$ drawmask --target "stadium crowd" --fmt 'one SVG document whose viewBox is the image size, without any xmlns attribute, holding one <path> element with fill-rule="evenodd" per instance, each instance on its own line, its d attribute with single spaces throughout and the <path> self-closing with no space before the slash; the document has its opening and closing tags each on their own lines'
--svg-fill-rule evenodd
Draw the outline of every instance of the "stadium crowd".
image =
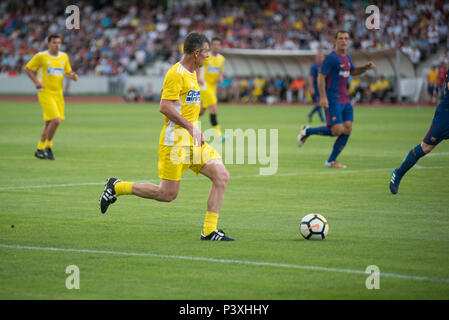
<svg viewBox="0 0 449 320">
<path fill-rule="evenodd" d="M 415 64 L 436 50 L 437 46 L 449 47 L 449 3 L 440 0 L 428 1 L 423 0 L 415 1 L 398 0 L 394 1 L 382 1 L 380 19 L 382 28 L 375 33 L 365 28 L 366 15 L 363 1 L 350 0 L 304 1 L 283 0 L 277 1 L 229 1 L 211 0 L 211 7 L 204 3 L 195 7 L 178 1 L 173 8 L 164 7 L 163 2 L 155 0 L 114 1 L 107 0 L 78 1 L 81 19 L 81 29 L 67 30 L 65 8 L 71 3 L 67 1 L 47 0 L 30 0 L 26 1 L 0 2 L 0 35 L 0 74 L 12 76 L 21 73 L 23 64 L 35 53 L 46 48 L 46 35 L 59 32 L 64 38 L 63 50 L 72 58 L 72 67 L 80 74 L 92 74 L 112 76 L 123 74 L 163 74 L 166 68 L 180 58 L 182 39 L 192 30 L 204 32 L 208 37 L 217 36 L 222 38 L 224 47 L 238 48 L 305 49 L 331 48 L 331 42 L 334 30 L 342 27 L 351 32 L 353 50 L 367 50 L 371 48 L 391 48 L 399 44 Z"/>
<path fill-rule="evenodd" d="M 287 76 L 264 77 L 260 75 L 242 76 L 228 77 L 225 75 L 223 82 L 217 86 L 217 97 L 220 102 L 247 103 L 264 103 L 271 104 L 280 102 L 287 103 L 312 103 L 312 96 L 310 92 L 311 86 L 304 77 L 300 76 L 295 77 Z M 348 85 L 347 89 L 353 103 L 369 103 L 394 102 L 396 98 L 393 93 L 393 88 L 392 81 L 381 75 L 378 77 L 371 77 L 367 75 L 361 77 L 352 77 Z M 125 91 L 123 98 L 127 102 L 154 101 L 159 101 L 160 97 L 158 93 L 153 91 L 149 83 L 146 88 L 139 87 L 132 84 Z"/>
<path fill-rule="evenodd" d="M 225 77 L 224 81 L 217 89 L 217 95 L 219 100 L 223 102 L 245 102 L 266 103 L 270 104 L 278 102 L 285 102 L 290 103 L 294 102 L 305 103 L 312 103 L 312 97 L 310 91 L 311 86 L 303 76 L 292 77 L 288 76 L 284 77 L 278 76 L 265 78 L 259 75 L 251 76 L 229 78 Z M 392 95 L 393 86 L 389 80 L 382 75 L 378 77 L 371 77 L 366 75 L 361 77 L 352 77 L 347 89 L 350 97 L 353 99 L 353 103 L 357 102 L 362 103 L 391 102 L 396 98 Z"/>
</svg>

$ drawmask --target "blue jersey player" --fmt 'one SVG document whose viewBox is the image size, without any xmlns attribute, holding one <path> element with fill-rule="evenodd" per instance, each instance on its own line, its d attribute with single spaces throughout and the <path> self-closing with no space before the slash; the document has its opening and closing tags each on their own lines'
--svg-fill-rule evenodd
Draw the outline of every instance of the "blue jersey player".
<svg viewBox="0 0 449 320">
<path fill-rule="evenodd" d="M 314 113 L 318 113 L 318 114 L 322 123 L 324 120 L 321 108 L 319 104 L 319 98 L 320 98 L 318 86 L 318 76 L 322 63 L 324 59 L 324 53 L 318 52 L 316 56 L 316 62 L 311 65 L 309 76 L 309 92 L 312 97 L 312 101 L 314 104 L 314 108 L 309 112 L 308 117 L 308 121 L 311 122 Z"/>
<path fill-rule="evenodd" d="M 371 61 L 361 67 L 354 67 L 351 58 L 347 53 L 349 42 L 349 32 L 340 29 L 335 36 L 335 49 L 325 59 L 322 64 L 318 78 L 318 86 L 320 94 L 320 105 L 325 109 L 327 126 L 311 128 L 308 126 L 303 126 L 300 133 L 297 138 L 298 146 L 302 147 L 307 138 L 311 135 L 337 136 L 331 155 L 325 163 L 325 167 L 340 168 L 346 168 L 346 166 L 339 163 L 336 160 L 338 156 L 346 145 L 352 130 L 353 114 L 353 108 L 350 102 L 347 92 L 347 86 L 349 75 L 359 75 L 371 69 L 375 68 L 375 64 Z"/>
<path fill-rule="evenodd" d="M 446 75 L 443 99 L 437 107 L 430 127 L 422 142 L 412 149 L 410 151 L 400 167 L 393 169 L 389 186 L 392 194 L 397 194 L 401 180 L 408 170 L 410 170 L 417 162 L 421 158 L 431 151 L 443 140 L 449 139 L 449 70 L 448 68 Z"/>
</svg>

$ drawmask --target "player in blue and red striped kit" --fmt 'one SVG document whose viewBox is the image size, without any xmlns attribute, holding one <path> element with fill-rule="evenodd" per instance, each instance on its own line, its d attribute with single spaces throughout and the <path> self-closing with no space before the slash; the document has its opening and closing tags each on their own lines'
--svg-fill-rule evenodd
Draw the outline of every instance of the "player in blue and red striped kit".
<svg viewBox="0 0 449 320">
<path fill-rule="evenodd" d="M 359 75 L 371 69 L 375 68 L 375 64 L 371 61 L 361 67 L 354 67 L 351 58 L 347 53 L 347 49 L 349 45 L 349 32 L 341 30 L 336 33 L 335 40 L 335 50 L 327 55 L 321 67 L 318 79 L 318 86 L 320 94 L 320 104 L 326 111 L 327 126 L 311 128 L 308 126 L 303 126 L 300 133 L 297 138 L 298 146 L 302 147 L 307 138 L 312 135 L 337 136 L 331 155 L 325 163 L 325 167 L 340 168 L 346 168 L 346 166 L 339 163 L 336 160 L 338 156 L 346 145 L 352 130 L 353 114 L 353 107 L 350 102 L 347 92 L 348 79 L 350 75 Z"/>
<path fill-rule="evenodd" d="M 449 139 L 449 68 L 446 73 L 446 77 L 444 87 L 444 95 L 443 99 L 437 107 L 430 128 L 427 133 L 422 142 L 412 149 L 410 151 L 399 168 L 393 169 L 389 185 L 391 193 L 397 194 L 401 180 L 408 170 L 410 170 L 417 162 L 421 158 L 434 149 L 441 141 Z"/>
<path fill-rule="evenodd" d="M 312 120 L 313 114 L 316 113 L 319 115 L 321 122 L 324 122 L 324 118 L 322 112 L 322 108 L 319 104 L 320 94 L 319 96 L 318 81 L 318 77 L 321 66 L 324 60 L 324 53 L 318 52 L 316 56 L 316 62 L 313 63 L 310 69 L 309 78 L 309 91 L 312 97 L 312 101 L 314 104 L 314 108 L 308 113 L 308 118 L 309 124 Z"/>
</svg>

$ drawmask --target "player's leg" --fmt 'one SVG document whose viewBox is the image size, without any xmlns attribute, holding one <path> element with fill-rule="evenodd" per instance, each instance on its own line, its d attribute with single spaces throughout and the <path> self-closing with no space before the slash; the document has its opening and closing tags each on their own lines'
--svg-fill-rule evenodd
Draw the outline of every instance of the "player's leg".
<svg viewBox="0 0 449 320">
<path fill-rule="evenodd" d="M 41 133 L 40 139 L 38 143 L 37 148 L 35 152 L 35 157 L 36 157 L 40 159 L 47 159 L 45 152 L 45 149 L 47 137 L 47 129 L 50 122 L 51 121 L 44 121 L 44 124 Z"/>
<path fill-rule="evenodd" d="M 321 122 L 325 122 L 325 121 L 322 110 L 323 108 L 319 105 L 316 106 L 317 110 L 317 111 L 319 115 Z"/>
<path fill-rule="evenodd" d="M 170 202 L 176 199 L 179 189 L 180 181 L 175 181 L 163 179 L 160 179 L 160 184 L 156 185 L 151 183 L 133 183 L 131 189 L 132 194 L 144 198 L 148 199 L 152 199 L 163 202 Z M 125 194 L 127 193 L 121 193 L 120 186 L 120 182 L 115 188 L 117 195 Z"/>
<path fill-rule="evenodd" d="M 182 174 L 189 168 L 189 164 L 180 163 L 176 161 L 172 161 L 172 151 L 174 147 L 161 145 L 159 147 L 158 154 L 159 158 L 158 165 L 160 184 L 156 185 L 152 183 L 138 183 L 125 181 L 121 181 L 115 178 L 109 178 L 105 188 L 100 198 L 100 208 L 102 213 L 105 213 L 109 205 L 115 202 L 119 196 L 126 195 L 135 195 L 143 198 L 152 199 L 163 202 L 170 202 L 174 200 L 178 194 L 179 186 Z"/>
<path fill-rule="evenodd" d="M 41 159 L 55 159 L 52 155 L 49 157 L 47 153 L 47 143 L 49 139 L 51 140 L 54 135 L 56 128 L 60 121 L 61 113 L 61 108 L 60 101 L 57 100 L 58 96 L 44 92 L 39 92 L 38 95 L 39 102 L 42 108 L 43 113 L 44 125 L 43 129 L 42 129 L 40 141 L 38 143 L 37 151 L 35 152 L 35 156 Z M 44 154 L 45 158 L 41 158 L 42 154 Z M 63 112 L 63 105 L 62 110 Z"/>
<path fill-rule="evenodd" d="M 391 179 L 389 184 L 391 193 L 397 194 L 399 187 L 401 181 L 404 175 L 417 163 L 420 158 L 424 156 L 432 150 L 436 146 L 427 144 L 423 142 L 412 149 L 409 152 L 399 168 L 392 169 Z"/>
<path fill-rule="evenodd" d="M 344 123 L 338 123 L 331 128 L 333 136 L 339 136 L 334 143 L 332 152 L 325 164 L 326 167 L 341 168 L 346 168 L 346 166 L 341 164 L 337 162 L 337 158 L 340 154 L 346 145 L 348 141 L 350 135 L 352 131 L 353 115 L 353 108 L 351 104 L 345 104 L 343 105 L 339 105 L 339 110 L 341 110 L 341 115 L 337 115 L 337 121 L 341 121 Z"/>
<path fill-rule="evenodd" d="M 151 183 L 137 183 L 125 181 L 121 181 L 115 178 L 109 178 L 107 182 L 104 190 L 100 198 L 100 208 L 102 213 L 106 212 L 109 205 L 115 202 L 119 196 L 128 195 L 135 195 L 143 198 L 152 199 L 163 202 L 171 202 L 177 197 L 180 181 L 174 181 L 162 179 L 161 178 L 159 186 Z"/>
<path fill-rule="evenodd" d="M 342 127 L 341 114 L 339 110 L 337 105 L 330 105 L 326 110 L 327 126 L 314 127 L 312 128 L 308 126 L 303 125 L 299 134 L 297 140 L 298 147 L 302 147 L 309 136 L 312 135 L 335 136 L 338 128 Z"/>
<path fill-rule="evenodd" d="M 55 160 L 52 149 L 53 143 L 53 139 L 56 132 L 56 130 L 61 122 L 61 118 L 59 117 L 49 121 L 46 130 L 46 131 L 45 151 L 47 159 L 54 160 Z"/>
<path fill-rule="evenodd" d="M 225 136 L 223 136 L 220 125 L 218 124 L 217 117 L 218 110 L 217 105 L 217 103 L 210 105 L 208 109 L 209 109 L 210 115 L 210 122 L 212 126 L 212 127 L 216 132 L 218 137 L 223 141 L 224 141 L 228 138 Z"/>
<path fill-rule="evenodd" d="M 342 124 L 337 124 L 331 127 L 334 136 L 338 136 L 334 143 L 333 148 L 331 154 L 325 164 L 326 167 L 339 168 L 346 168 L 346 166 L 341 164 L 336 161 L 338 157 L 346 145 L 349 138 L 350 133 L 352 129 L 352 122 L 347 121 Z"/>
<path fill-rule="evenodd" d="M 212 183 L 207 202 L 207 211 L 204 222 L 201 239 L 204 240 L 219 240 L 232 241 L 234 239 L 225 235 L 221 230 L 217 230 L 218 218 L 224 199 L 225 193 L 230 177 L 229 173 L 225 167 L 221 159 L 211 159 L 201 168 L 200 173 L 204 175 L 210 179 Z"/>
<path fill-rule="evenodd" d="M 390 190 L 393 194 L 397 193 L 401 181 L 403 177 L 418 161 L 421 158 L 431 151 L 443 140 L 449 139 L 449 112 L 438 110 L 437 107 L 431 126 L 422 142 L 416 146 L 411 150 L 403 161 L 400 167 L 393 169 L 390 181 Z"/>
</svg>

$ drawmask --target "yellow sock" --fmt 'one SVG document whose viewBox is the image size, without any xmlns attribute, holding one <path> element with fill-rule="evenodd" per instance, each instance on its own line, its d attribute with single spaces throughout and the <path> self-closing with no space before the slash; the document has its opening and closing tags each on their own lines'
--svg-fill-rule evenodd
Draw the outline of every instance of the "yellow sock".
<svg viewBox="0 0 449 320">
<path fill-rule="evenodd" d="M 52 148 L 53 145 L 52 140 L 46 140 L 45 143 L 45 147 L 48 148 Z"/>
<path fill-rule="evenodd" d="M 45 142 L 39 141 L 37 147 L 38 150 L 44 150 L 45 146 Z"/>
<path fill-rule="evenodd" d="M 208 212 L 207 211 L 205 218 L 203 228 L 203 234 L 206 236 L 213 232 L 213 231 L 217 230 L 218 217 L 219 215 L 218 213 Z"/>
<path fill-rule="evenodd" d="M 222 134 L 221 130 L 220 125 L 215 125 L 217 126 L 213 126 L 213 130 L 214 128 L 217 132 L 219 137 L 223 136 L 222 135 Z"/>
<path fill-rule="evenodd" d="M 120 181 L 115 184 L 114 189 L 117 196 L 124 195 L 128 195 L 132 194 L 132 188 L 133 182 Z"/>
</svg>

